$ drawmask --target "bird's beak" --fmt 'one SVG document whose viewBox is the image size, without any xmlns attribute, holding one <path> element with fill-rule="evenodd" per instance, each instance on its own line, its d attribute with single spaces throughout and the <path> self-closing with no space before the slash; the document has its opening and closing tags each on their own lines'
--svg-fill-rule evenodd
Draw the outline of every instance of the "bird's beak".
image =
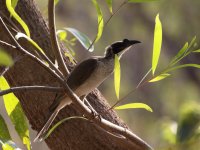
<svg viewBox="0 0 200 150">
<path fill-rule="evenodd" d="M 140 43 L 142 42 L 135 40 L 131 40 L 125 39 L 122 41 L 118 41 L 112 44 L 111 46 L 113 50 L 114 55 L 115 54 L 118 54 L 124 51 L 125 51 L 133 45 L 136 44 Z"/>
</svg>

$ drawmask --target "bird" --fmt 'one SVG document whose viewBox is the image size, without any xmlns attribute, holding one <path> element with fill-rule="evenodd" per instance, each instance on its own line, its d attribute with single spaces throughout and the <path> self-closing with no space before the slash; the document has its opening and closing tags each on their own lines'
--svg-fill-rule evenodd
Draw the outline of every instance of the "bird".
<svg viewBox="0 0 200 150">
<path fill-rule="evenodd" d="M 134 40 L 123 39 L 122 41 L 117 41 L 106 47 L 105 51 L 104 56 L 94 56 L 90 58 L 83 61 L 75 67 L 69 75 L 66 82 L 71 89 L 77 96 L 82 97 L 86 96 L 87 95 L 93 90 L 99 86 L 105 79 L 113 73 L 114 69 L 114 63 L 115 55 L 118 55 L 120 59 L 122 55 L 133 45 L 138 43 L 142 43 L 140 41 Z M 60 98 L 56 98 L 52 104 L 49 108 L 51 114 L 47 121 L 34 140 L 34 142 L 38 141 L 42 141 L 53 121 L 56 117 L 60 110 L 66 106 L 72 103 L 71 99 L 68 96 L 64 95 L 66 96 Z"/>
</svg>

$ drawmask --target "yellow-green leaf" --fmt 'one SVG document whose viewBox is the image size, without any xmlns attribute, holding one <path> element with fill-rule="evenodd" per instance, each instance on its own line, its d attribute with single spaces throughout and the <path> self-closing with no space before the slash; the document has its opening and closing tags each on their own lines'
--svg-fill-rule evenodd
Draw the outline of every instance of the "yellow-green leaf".
<svg viewBox="0 0 200 150">
<path fill-rule="evenodd" d="M 17 5 L 18 1 L 18 0 L 12 0 L 11 3 L 14 10 Z"/>
<path fill-rule="evenodd" d="M 103 16 L 102 11 L 97 1 L 98 0 L 92 0 L 93 3 L 96 9 L 98 17 L 98 29 L 96 37 L 94 42 L 96 43 L 101 37 L 103 32 L 104 24 Z"/>
<path fill-rule="evenodd" d="M 196 36 L 194 36 L 189 45 L 188 48 L 190 48 L 195 44 L 196 40 Z"/>
<path fill-rule="evenodd" d="M 112 5 L 112 0 L 106 0 L 106 2 L 108 6 L 110 13 L 113 14 Z"/>
<path fill-rule="evenodd" d="M 67 32 L 64 30 L 58 30 L 56 33 L 61 41 L 62 41 L 66 40 L 67 36 Z"/>
<path fill-rule="evenodd" d="M 46 139 L 57 127 L 66 121 L 68 121 L 74 119 L 79 119 L 88 120 L 88 119 L 83 117 L 77 116 L 71 116 L 73 117 L 68 117 L 61 120 L 52 127 L 45 136 L 44 139 Z"/>
<path fill-rule="evenodd" d="M 118 110 L 131 109 L 141 108 L 151 112 L 153 112 L 152 108 L 146 104 L 142 103 L 131 103 L 127 104 L 115 107 L 114 109 Z"/>
<path fill-rule="evenodd" d="M 90 46 L 92 43 L 90 39 L 87 37 L 89 36 L 87 36 L 81 32 L 73 28 L 63 28 L 68 31 L 76 37 L 76 38 L 81 44 L 84 48 L 88 50 L 88 48 L 91 53 L 94 49 L 94 46 L 90 47 Z"/>
<path fill-rule="evenodd" d="M 60 0 L 54 0 L 54 5 L 57 5 L 59 1 Z"/>
<path fill-rule="evenodd" d="M 154 38 L 153 52 L 152 63 L 152 70 L 153 76 L 157 67 L 160 55 L 162 43 L 162 25 L 159 18 L 159 13 L 156 17 L 155 22 Z"/>
<path fill-rule="evenodd" d="M 12 0 L 6 0 L 6 4 L 7 8 L 11 15 L 12 16 L 16 19 L 17 22 L 21 25 L 25 32 L 28 37 L 30 37 L 30 32 L 28 26 L 26 24 L 15 11 L 12 6 L 11 1 Z"/>
<path fill-rule="evenodd" d="M 199 53 L 200 53 L 200 49 L 196 50 L 195 50 L 192 52 Z"/>
<path fill-rule="evenodd" d="M 162 74 L 158 76 L 157 76 L 148 82 L 156 82 L 164 79 L 170 76 L 170 74 L 166 73 L 164 73 Z"/>
<path fill-rule="evenodd" d="M 24 144 L 25 144 L 28 150 L 30 150 L 30 143 L 29 132 L 27 120 L 21 106 L 19 101 L 17 97 L 12 93 L 11 93 L 3 96 L 4 102 L 5 107 L 8 114 L 12 122 L 15 127 L 15 129 L 20 137 L 23 143 Z M 9 85 L 4 77 L 0 77 L 0 88 L 1 90 L 5 90 L 10 88 Z"/>
<path fill-rule="evenodd" d="M 0 115 L 0 144 L 2 145 L 2 149 L 5 150 L 18 150 L 15 148 L 17 148 L 16 144 L 15 143 L 10 140 L 12 140 L 7 126 L 5 121 L 3 117 Z M 21 149 L 17 149 L 19 150 Z"/>
<path fill-rule="evenodd" d="M 114 69 L 114 83 L 116 95 L 119 100 L 120 86 L 120 80 L 121 76 L 120 63 L 119 58 L 116 54 L 115 56 L 115 60 Z"/>
<path fill-rule="evenodd" d="M 11 138 L 8 128 L 4 119 L 0 114 L 0 140 L 5 141 L 11 140 Z"/>
<path fill-rule="evenodd" d="M 0 49 L 0 65 L 7 66 L 12 66 L 13 65 L 13 61 L 10 55 L 9 55 L 4 51 Z"/>
<path fill-rule="evenodd" d="M 3 142 L 2 147 L 2 149 L 5 150 L 15 150 L 12 146 L 6 143 L 4 144 Z"/>
<path fill-rule="evenodd" d="M 200 64 L 183 64 L 185 65 L 181 65 L 170 68 L 164 71 L 167 72 L 174 71 L 175 70 L 188 67 L 192 67 L 200 69 Z"/>
<path fill-rule="evenodd" d="M 171 64 L 175 63 L 181 56 L 183 56 L 188 49 L 189 44 L 188 43 L 187 41 L 184 46 L 180 49 L 176 56 L 174 57 L 170 63 Z"/>
<path fill-rule="evenodd" d="M 11 140 L 4 142 L 0 140 L 0 142 L 2 145 L 2 149 L 5 150 L 23 150 L 19 148 L 18 148 L 16 144 Z"/>
<path fill-rule="evenodd" d="M 35 47 L 42 53 L 45 55 L 45 54 L 42 48 L 34 41 L 29 37 L 23 33 L 20 32 L 19 31 L 15 37 L 18 41 L 19 38 L 25 38 L 27 40 Z"/>
</svg>

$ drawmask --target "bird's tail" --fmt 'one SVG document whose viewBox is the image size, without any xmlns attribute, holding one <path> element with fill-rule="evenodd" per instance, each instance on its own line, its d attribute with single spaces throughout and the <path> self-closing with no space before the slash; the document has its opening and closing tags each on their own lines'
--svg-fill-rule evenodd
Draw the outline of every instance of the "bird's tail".
<svg viewBox="0 0 200 150">
<path fill-rule="evenodd" d="M 57 115 L 59 111 L 60 110 L 55 109 L 57 110 L 53 111 L 53 112 L 43 127 L 37 135 L 35 139 L 34 138 L 34 142 L 39 142 L 43 141 L 46 134 L 49 128 Z"/>
</svg>

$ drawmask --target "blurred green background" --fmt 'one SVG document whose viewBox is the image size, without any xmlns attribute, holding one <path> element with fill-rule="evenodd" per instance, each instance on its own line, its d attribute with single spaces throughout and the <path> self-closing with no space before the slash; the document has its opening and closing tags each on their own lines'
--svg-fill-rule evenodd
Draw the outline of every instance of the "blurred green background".
<svg viewBox="0 0 200 150">
<path fill-rule="evenodd" d="M 99 42 L 95 45 L 95 51 L 91 53 L 85 50 L 78 42 L 74 48 L 76 53 L 75 57 L 78 62 L 90 56 L 97 55 L 102 55 L 106 46 L 117 40 L 121 40 L 125 38 L 139 40 L 143 43 L 131 48 L 131 50 L 125 54 L 121 60 L 122 75 L 120 97 L 122 97 L 134 89 L 142 78 L 151 67 L 151 61 L 153 45 L 154 22 L 155 16 L 159 13 L 163 28 L 163 44 L 158 68 L 158 72 L 168 65 L 170 60 L 178 51 L 183 46 L 186 41 L 190 41 L 196 35 L 199 44 L 200 30 L 199 31 L 200 23 L 200 0 L 194 0 L 190 1 L 186 0 L 161 0 L 157 2 L 137 4 L 130 3 L 124 6 L 111 20 L 106 27 L 102 37 Z M 199 104 L 200 102 L 200 70 L 192 68 L 182 69 L 183 70 L 174 71 L 170 77 L 159 82 L 148 84 L 130 95 L 122 104 L 133 102 L 140 102 L 145 103 L 152 107 L 155 112 L 152 113 L 139 109 L 124 110 L 116 111 L 121 117 L 135 133 L 145 140 L 157 150 L 185 150 L 198 150 L 200 146 L 199 130 L 200 110 Z M 84 33 L 93 39 L 97 31 L 97 16 L 96 11 L 90 0 L 61 0 L 56 7 L 56 19 L 57 29 L 61 29 L 64 27 L 73 27 Z M 114 90 L 113 75 L 103 83 L 99 88 L 110 104 L 111 105 L 117 101 Z M 36 0 L 36 3 L 47 21 L 47 0 Z M 193 54 L 180 63 L 195 63 L 200 64 L 200 54 Z M 110 15 L 106 3 L 102 0 L 98 0 L 102 9 L 105 21 Z M 37 150 L 47 149 L 44 143 L 35 143 L 32 148 Z M 123 1 L 121 0 L 113 0 L 113 11 L 115 11 Z M 175 137 L 178 124 L 180 125 L 178 132 L 181 136 L 177 142 Z M 31 138 L 33 139 L 36 133 L 32 133 Z"/>
</svg>

